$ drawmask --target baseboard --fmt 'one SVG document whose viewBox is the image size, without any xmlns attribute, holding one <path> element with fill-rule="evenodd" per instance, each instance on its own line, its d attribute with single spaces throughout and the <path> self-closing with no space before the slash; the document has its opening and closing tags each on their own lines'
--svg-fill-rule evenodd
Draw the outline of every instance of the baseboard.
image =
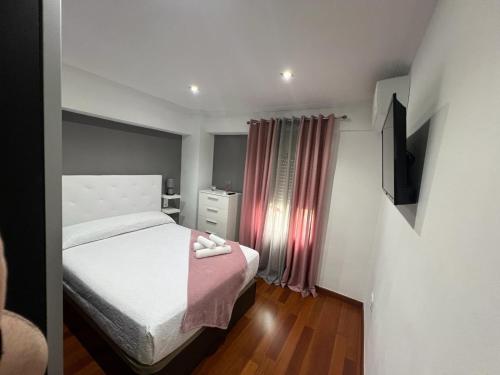
<svg viewBox="0 0 500 375">
<path fill-rule="evenodd" d="M 352 305 L 358 307 L 363 308 L 363 304 L 362 302 L 352 298 L 346 296 L 341 294 L 322 287 L 316 286 L 317 291 L 320 293 L 332 296 Z"/>
</svg>

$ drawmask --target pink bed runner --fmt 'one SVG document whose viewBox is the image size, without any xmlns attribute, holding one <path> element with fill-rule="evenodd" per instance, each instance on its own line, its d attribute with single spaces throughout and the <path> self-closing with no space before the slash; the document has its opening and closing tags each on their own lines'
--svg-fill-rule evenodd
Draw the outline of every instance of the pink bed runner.
<svg viewBox="0 0 500 375">
<path fill-rule="evenodd" d="M 215 327 L 226 329 L 230 321 L 232 310 L 245 279 L 245 272 L 247 265 L 246 259 L 238 243 L 230 241 L 225 242 L 231 246 L 232 252 L 228 254 L 197 259 L 193 250 L 193 245 L 199 235 L 209 238 L 207 234 L 192 229 L 189 247 L 189 261 L 187 307 L 182 323 L 181 330 L 185 332 L 195 328 L 206 327 Z"/>
</svg>

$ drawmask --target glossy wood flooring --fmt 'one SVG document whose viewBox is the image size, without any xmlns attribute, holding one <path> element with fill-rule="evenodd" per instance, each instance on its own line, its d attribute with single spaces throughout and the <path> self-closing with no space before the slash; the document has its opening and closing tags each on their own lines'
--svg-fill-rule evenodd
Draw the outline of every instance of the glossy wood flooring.
<svg viewBox="0 0 500 375">
<path fill-rule="evenodd" d="M 275 286 L 270 286 L 260 280 L 257 283 L 257 295 L 255 304 L 235 326 L 215 354 L 205 359 L 195 370 L 195 374 L 305 374 L 360 375 L 362 364 L 362 309 L 329 294 L 322 293 L 316 298 L 303 298 L 297 293 Z M 64 374 L 95 375 L 104 373 L 66 326 L 64 332 Z"/>
</svg>

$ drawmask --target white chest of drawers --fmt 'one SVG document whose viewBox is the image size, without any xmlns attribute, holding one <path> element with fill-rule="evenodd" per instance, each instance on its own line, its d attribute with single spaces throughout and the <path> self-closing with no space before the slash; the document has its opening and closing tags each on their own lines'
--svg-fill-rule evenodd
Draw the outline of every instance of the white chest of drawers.
<svg viewBox="0 0 500 375">
<path fill-rule="evenodd" d="M 223 191 L 200 190 L 199 194 L 198 217 L 198 230 L 209 233 L 213 233 L 223 238 L 234 241 L 238 241 L 241 193 L 235 193 L 230 195 Z"/>
</svg>

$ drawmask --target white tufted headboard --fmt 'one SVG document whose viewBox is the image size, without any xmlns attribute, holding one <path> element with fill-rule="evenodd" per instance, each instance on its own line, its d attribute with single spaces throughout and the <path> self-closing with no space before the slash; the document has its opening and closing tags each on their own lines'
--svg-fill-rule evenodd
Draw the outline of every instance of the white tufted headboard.
<svg viewBox="0 0 500 375">
<path fill-rule="evenodd" d="M 87 221 L 109 217 L 147 211 L 161 210 L 161 191 L 162 175 L 105 175 L 101 176 L 89 175 L 82 175 L 78 176 L 62 176 L 63 222 L 64 226 L 76 224 Z"/>
</svg>

